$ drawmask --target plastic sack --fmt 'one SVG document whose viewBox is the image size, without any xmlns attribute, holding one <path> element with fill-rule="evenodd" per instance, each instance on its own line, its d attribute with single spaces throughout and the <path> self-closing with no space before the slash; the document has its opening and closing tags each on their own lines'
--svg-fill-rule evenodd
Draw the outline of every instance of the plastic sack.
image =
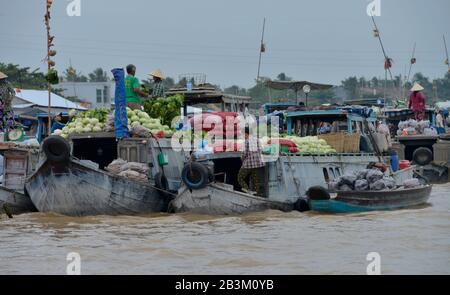
<svg viewBox="0 0 450 295">
<path fill-rule="evenodd" d="M 150 135 L 152 135 L 150 131 L 146 128 L 140 125 L 139 125 L 132 126 L 131 131 L 131 132 L 133 135 L 134 136 L 142 138 L 148 138 L 153 137 Z"/>
<path fill-rule="evenodd" d="M 423 133 L 425 135 L 436 135 L 438 134 L 436 129 L 432 128 L 424 128 Z"/>
<path fill-rule="evenodd" d="M 353 187 L 354 184 L 357 179 L 356 175 L 354 175 L 350 174 L 352 175 L 344 175 L 339 178 L 339 185 L 341 185 L 345 184 L 351 187 Z"/>
<path fill-rule="evenodd" d="M 369 186 L 369 184 L 367 180 L 363 179 L 359 179 L 355 181 L 355 183 L 354 187 L 356 191 L 361 191 L 368 190 Z"/>
<path fill-rule="evenodd" d="M 419 181 L 419 179 L 415 178 L 411 178 L 413 179 L 408 179 L 403 182 L 403 186 L 406 188 L 412 188 L 419 187 L 421 185 Z"/>
<path fill-rule="evenodd" d="M 123 164 L 121 168 L 121 172 L 124 171 L 129 170 L 137 172 L 143 174 L 147 174 L 149 171 L 149 167 L 147 164 L 135 162 L 130 162 Z"/>
<path fill-rule="evenodd" d="M 341 191 L 352 191 L 353 189 L 352 187 L 346 184 L 341 184 L 343 185 L 339 185 L 338 190 Z"/>
<path fill-rule="evenodd" d="M 127 163 L 125 160 L 119 158 L 110 163 L 105 169 L 106 170 L 111 172 L 115 174 L 116 174 L 120 173 L 121 169 L 121 167 Z"/>
<path fill-rule="evenodd" d="M 379 190 L 383 190 L 387 188 L 386 183 L 381 179 L 379 180 L 378 180 L 373 183 L 372 182 L 369 186 L 371 191 L 372 190 L 379 191 Z"/>
<path fill-rule="evenodd" d="M 364 170 L 360 170 L 355 173 L 357 180 L 366 179 L 366 177 L 369 170 L 370 172 L 370 169 L 362 169 Z"/>
<path fill-rule="evenodd" d="M 379 180 L 383 178 L 384 174 L 380 171 L 376 169 L 371 169 L 367 172 L 366 179 L 369 183 L 370 184 L 374 183 Z"/>
<path fill-rule="evenodd" d="M 117 175 L 133 180 L 138 181 L 143 181 L 141 182 L 147 181 L 147 176 L 138 172 L 131 170 L 126 170 L 121 172 Z"/>
<path fill-rule="evenodd" d="M 394 189 L 396 186 L 396 181 L 391 177 L 384 177 L 382 180 L 385 184 L 388 189 Z"/>
</svg>

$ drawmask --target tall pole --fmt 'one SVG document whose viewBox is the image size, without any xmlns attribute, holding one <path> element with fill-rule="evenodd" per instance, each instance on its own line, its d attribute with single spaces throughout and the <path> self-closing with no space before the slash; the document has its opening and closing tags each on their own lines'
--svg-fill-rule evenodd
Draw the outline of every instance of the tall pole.
<svg viewBox="0 0 450 295">
<path fill-rule="evenodd" d="M 380 31 L 379 31 L 377 26 L 373 15 L 372 14 L 371 18 L 375 28 L 376 32 L 378 33 L 377 36 L 378 39 L 384 56 L 386 61 L 387 57 L 388 58 L 380 35 Z M 387 70 L 389 72 L 391 80 L 393 80 L 393 77 L 389 67 Z"/>
<path fill-rule="evenodd" d="M 450 72 L 450 65 L 448 51 L 446 42 L 445 35 L 443 35 L 443 39 L 445 51 L 446 57 L 446 63 L 448 67 L 448 71 Z"/>
<path fill-rule="evenodd" d="M 262 34 L 260 48 L 259 59 L 258 68 L 257 77 L 257 81 L 259 81 L 260 74 L 260 70 L 261 64 L 262 54 L 265 50 L 264 39 L 265 28 L 265 24 L 266 18 L 264 18 L 263 23 Z"/>
<path fill-rule="evenodd" d="M 52 45 L 50 31 L 50 10 L 53 0 L 46 0 L 46 9 L 45 22 L 47 34 L 47 61 L 48 73 L 50 72 L 52 65 L 51 67 L 50 53 L 50 49 Z M 52 134 L 51 133 L 51 89 L 52 89 L 50 81 L 49 80 L 47 84 L 48 92 L 48 135 Z"/>
</svg>

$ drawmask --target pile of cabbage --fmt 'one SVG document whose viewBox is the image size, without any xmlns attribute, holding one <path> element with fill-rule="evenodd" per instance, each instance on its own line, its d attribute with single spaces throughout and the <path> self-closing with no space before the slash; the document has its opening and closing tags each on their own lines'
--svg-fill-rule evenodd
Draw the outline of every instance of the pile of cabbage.
<svg viewBox="0 0 450 295">
<path fill-rule="evenodd" d="M 69 134 L 79 133 L 83 133 L 100 132 L 104 131 L 106 118 L 110 111 L 109 109 L 96 109 L 83 112 L 79 113 L 62 129 L 58 129 L 53 132 L 52 135 L 58 135 L 68 139 Z"/>
<path fill-rule="evenodd" d="M 133 110 L 127 107 L 128 127 L 129 130 L 133 130 L 133 127 L 140 126 L 145 128 L 153 134 L 155 135 L 159 133 L 163 132 L 165 137 L 171 137 L 174 132 L 170 127 L 166 125 L 161 125 L 161 119 L 151 118 L 149 114 L 143 111 L 139 110 Z"/>
<path fill-rule="evenodd" d="M 292 136 L 287 136 L 283 138 L 293 141 L 297 146 L 299 153 L 312 154 L 329 154 L 336 153 L 336 150 L 331 147 L 324 139 L 320 139 L 316 136 L 308 136 L 304 137 Z"/>
</svg>

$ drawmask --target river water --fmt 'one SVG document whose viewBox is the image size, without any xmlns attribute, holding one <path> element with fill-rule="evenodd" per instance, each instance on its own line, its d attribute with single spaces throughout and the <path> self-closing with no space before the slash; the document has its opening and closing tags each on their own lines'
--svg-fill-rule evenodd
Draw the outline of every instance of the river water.
<svg viewBox="0 0 450 295">
<path fill-rule="evenodd" d="M 0 274 L 66 274 L 67 254 L 74 251 L 81 255 L 81 274 L 365 274 L 369 263 L 366 259 L 369 252 L 380 253 L 381 274 L 450 274 L 450 184 L 435 186 L 428 205 L 415 209 L 347 215 L 328 215 L 313 213 L 267 211 L 235 217 L 220 217 L 185 214 L 174 215 L 162 214 L 135 217 L 125 216 L 116 217 L 104 216 L 78 218 L 38 213 L 20 215 L 10 219 L 0 216 Z"/>
</svg>

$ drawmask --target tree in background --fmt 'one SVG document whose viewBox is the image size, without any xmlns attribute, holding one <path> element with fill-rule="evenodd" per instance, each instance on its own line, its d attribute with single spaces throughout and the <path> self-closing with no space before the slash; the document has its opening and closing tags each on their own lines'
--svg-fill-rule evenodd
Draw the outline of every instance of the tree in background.
<svg viewBox="0 0 450 295">
<path fill-rule="evenodd" d="M 348 99 L 354 99 L 358 98 L 358 92 L 359 94 L 358 87 L 358 79 L 355 75 L 354 77 L 350 77 L 346 79 L 341 82 L 344 89 L 347 93 L 348 97 Z"/>
<path fill-rule="evenodd" d="M 29 89 L 45 89 L 47 86 L 47 81 L 45 80 L 44 73 L 38 72 L 39 68 L 32 71 L 31 72 L 29 67 L 20 67 L 19 65 L 10 63 L 8 64 L 0 63 L 0 71 L 4 73 L 8 76 L 8 79 L 12 86 L 16 88 Z"/>
<path fill-rule="evenodd" d="M 71 66 L 69 66 L 63 73 L 64 76 L 63 77 L 65 81 L 72 82 L 88 82 L 88 78 L 85 76 L 80 73 L 82 72 L 78 72 Z"/>
<path fill-rule="evenodd" d="M 99 67 L 100 68 L 96 68 L 93 72 L 88 74 L 89 80 L 89 82 L 106 82 L 109 80 L 107 74 L 103 69 Z"/>
</svg>

